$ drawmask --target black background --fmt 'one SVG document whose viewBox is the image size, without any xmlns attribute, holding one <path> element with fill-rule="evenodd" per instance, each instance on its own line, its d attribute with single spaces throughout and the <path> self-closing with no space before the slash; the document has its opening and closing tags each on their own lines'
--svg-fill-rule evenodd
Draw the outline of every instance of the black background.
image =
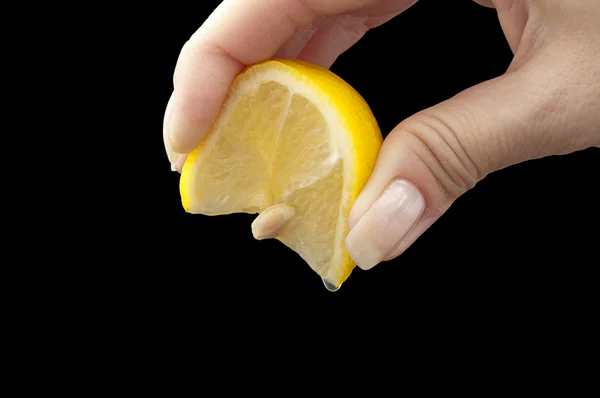
<svg viewBox="0 0 600 398">
<path fill-rule="evenodd" d="M 337 293 L 327 292 L 318 276 L 293 252 L 277 241 L 254 241 L 250 231 L 252 214 L 211 217 L 186 214 L 181 206 L 178 188 L 179 175 L 170 171 L 162 140 L 162 124 L 165 106 L 172 90 L 172 75 L 181 46 L 209 15 L 218 2 L 200 1 L 192 8 L 159 6 L 139 13 L 134 35 L 122 39 L 136 60 L 123 68 L 129 81 L 122 97 L 131 104 L 124 133 L 134 138 L 136 149 L 124 158 L 125 166 L 119 174 L 128 182 L 114 192 L 121 216 L 113 238 L 107 242 L 106 252 L 124 251 L 120 255 L 127 263 L 110 268 L 110 289 L 120 294 L 124 317 L 152 316 L 159 325 L 182 329 L 191 321 L 215 319 L 248 319 L 244 327 L 251 328 L 256 319 L 277 321 L 291 314 L 324 315 L 333 323 L 351 314 L 360 321 L 375 314 L 413 324 L 416 318 L 440 321 L 440 331 L 445 327 L 441 319 L 475 319 L 497 328 L 506 321 L 513 328 L 536 319 L 582 326 L 596 310 L 592 303 L 597 285 L 599 205 L 596 189 L 600 165 L 598 149 L 528 162 L 493 173 L 456 201 L 450 210 L 398 259 L 381 264 L 366 273 L 357 268 Z M 423 0 L 389 23 L 370 31 L 359 43 L 339 58 L 331 69 L 357 89 L 369 103 L 385 135 L 409 115 L 448 98 L 470 86 L 504 73 L 512 56 L 494 12 L 467 0 L 452 1 Z"/>
</svg>

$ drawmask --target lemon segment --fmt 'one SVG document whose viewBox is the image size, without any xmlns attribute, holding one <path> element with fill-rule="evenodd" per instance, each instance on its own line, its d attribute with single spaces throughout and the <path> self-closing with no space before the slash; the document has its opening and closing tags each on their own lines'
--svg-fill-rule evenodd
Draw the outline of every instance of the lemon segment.
<svg viewBox="0 0 600 398">
<path fill-rule="evenodd" d="M 347 220 L 353 202 L 371 174 L 382 140 L 381 133 L 368 105 L 354 89 L 329 70 L 297 60 L 269 60 L 249 67 L 234 80 L 215 122 L 203 141 L 188 157 L 183 168 L 180 183 L 180 194 L 184 208 L 189 214 L 220 215 L 236 213 L 260 213 L 251 230 L 255 236 L 276 238 L 300 255 L 312 269 L 332 286 L 339 287 L 348 277 L 355 266 L 345 247 L 345 238 L 348 233 Z"/>
</svg>

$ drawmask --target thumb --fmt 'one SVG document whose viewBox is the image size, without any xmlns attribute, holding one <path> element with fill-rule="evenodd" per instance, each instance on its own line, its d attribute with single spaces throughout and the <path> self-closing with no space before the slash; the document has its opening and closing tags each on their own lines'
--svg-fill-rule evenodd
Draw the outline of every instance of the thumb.
<svg viewBox="0 0 600 398">
<path fill-rule="evenodd" d="M 547 74 L 543 74 L 533 64 L 509 72 L 502 76 L 473 87 L 438 105 L 418 113 L 398 125 L 384 141 L 372 175 L 353 205 L 349 221 L 349 233 L 346 243 L 350 255 L 360 268 L 367 270 L 384 260 L 389 260 L 401 254 L 443 214 L 456 199 L 492 171 L 530 159 L 555 154 L 571 152 L 589 146 L 585 139 L 579 139 L 572 130 L 577 128 L 576 124 L 552 115 L 555 109 L 568 113 L 561 94 L 558 106 L 555 99 L 563 92 L 561 86 L 551 87 L 557 80 Z"/>
</svg>

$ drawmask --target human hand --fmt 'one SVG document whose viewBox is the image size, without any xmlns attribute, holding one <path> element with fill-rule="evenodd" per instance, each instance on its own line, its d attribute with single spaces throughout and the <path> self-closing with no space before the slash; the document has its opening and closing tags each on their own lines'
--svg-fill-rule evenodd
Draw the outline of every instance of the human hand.
<svg viewBox="0 0 600 398">
<path fill-rule="evenodd" d="M 557 154 L 564 154 L 600 145 L 600 18 L 600 3 L 594 0 L 477 0 L 479 4 L 496 7 L 506 37 L 515 55 L 510 67 L 504 75 L 471 88 L 440 104 L 422 111 L 400 123 L 389 135 L 382 146 L 373 174 L 354 204 L 350 218 L 347 248 L 358 266 L 366 270 L 380 262 L 397 257 L 446 211 L 455 200 L 491 172 L 526 160 Z M 233 79 L 244 67 L 274 57 L 295 57 L 328 67 L 369 29 L 384 23 L 413 4 L 412 0 L 379 1 L 373 0 L 269 0 L 255 1 L 225 0 L 182 49 L 174 75 L 174 92 L 165 111 L 164 135 L 167 152 L 174 168 L 181 170 L 185 155 L 197 145 L 210 126 Z"/>
</svg>

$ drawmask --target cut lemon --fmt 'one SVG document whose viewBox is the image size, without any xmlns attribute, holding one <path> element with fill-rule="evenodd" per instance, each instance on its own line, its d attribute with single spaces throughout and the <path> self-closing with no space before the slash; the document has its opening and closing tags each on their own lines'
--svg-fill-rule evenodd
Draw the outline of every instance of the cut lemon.
<svg viewBox="0 0 600 398">
<path fill-rule="evenodd" d="M 251 226 L 256 239 L 275 238 L 296 252 L 323 280 L 328 289 L 335 290 L 347 279 L 355 266 L 345 247 L 345 239 L 348 233 L 347 221 L 352 204 L 369 177 L 382 142 L 382 135 L 369 106 L 353 88 L 329 70 L 297 60 L 279 59 L 264 62 L 247 68 L 234 80 L 215 123 L 202 142 L 188 157 L 183 167 L 180 182 L 180 192 L 183 206 L 189 214 L 220 215 L 236 213 L 260 213 Z"/>
</svg>

